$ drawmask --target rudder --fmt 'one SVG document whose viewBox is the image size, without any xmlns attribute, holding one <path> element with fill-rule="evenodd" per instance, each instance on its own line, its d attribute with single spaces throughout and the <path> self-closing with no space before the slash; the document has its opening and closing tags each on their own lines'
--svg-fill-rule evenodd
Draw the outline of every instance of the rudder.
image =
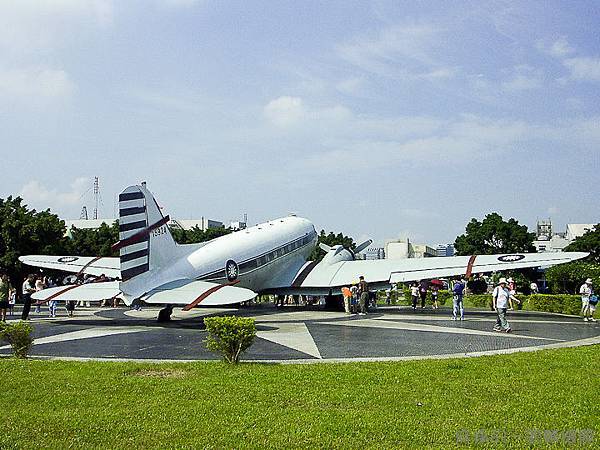
<svg viewBox="0 0 600 450">
<path fill-rule="evenodd" d="M 123 282 L 165 265 L 176 255 L 177 246 L 168 228 L 167 224 L 169 217 L 163 215 L 153 196 L 143 182 L 142 185 L 136 185 L 126 188 L 119 196 L 119 242 L 115 245 L 119 250 L 121 277 Z"/>
</svg>

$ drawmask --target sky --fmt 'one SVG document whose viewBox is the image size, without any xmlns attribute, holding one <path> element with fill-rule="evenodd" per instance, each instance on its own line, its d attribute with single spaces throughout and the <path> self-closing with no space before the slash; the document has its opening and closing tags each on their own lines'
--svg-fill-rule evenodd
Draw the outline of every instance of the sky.
<svg viewBox="0 0 600 450">
<path fill-rule="evenodd" d="M 205 217 L 223 221 L 239 220 L 247 212 L 250 225 L 294 212 L 313 221 L 317 229 L 341 231 L 359 241 L 370 237 L 380 244 L 389 239 L 406 238 L 431 244 L 453 242 L 471 218 L 497 212 L 534 228 L 536 220 L 550 217 L 560 232 L 567 223 L 600 223 L 600 4 L 596 1 L 353 1 L 53 0 L 0 0 L 0 198 L 19 195 L 34 209 L 49 208 L 65 219 L 78 218 L 83 205 L 93 210 L 92 181 L 100 177 L 101 217 L 115 217 L 115 198 L 126 186 L 145 181 L 167 214 L 180 219 Z"/>
</svg>

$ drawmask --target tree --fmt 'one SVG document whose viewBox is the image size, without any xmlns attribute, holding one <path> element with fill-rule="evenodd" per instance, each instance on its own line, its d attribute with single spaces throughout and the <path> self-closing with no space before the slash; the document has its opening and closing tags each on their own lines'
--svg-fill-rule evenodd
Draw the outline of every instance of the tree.
<svg viewBox="0 0 600 450">
<path fill-rule="evenodd" d="M 65 223 L 48 210 L 38 212 L 34 209 L 29 210 L 20 197 L 13 198 L 9 196 L 6 200 L 0 199 L 0 268 L 4 269 L 9 276 L 13 286 L 18 286 L 22 280 L 23 270 L 22 264 L 18 260 L 19 256 L 30 254 L 64 254 L 65 250 L 69 248 L 67 239 L 65 235 Z M 20 289 L 16 289 L 19 294 Z"/>
<path fill-rule="evenodd" d="M 111 248 L 113 244 L 119 241 L 119 227 L 117 220 L 111 226 L 103 222 L 100 227 L 96 229 L 81 229 L 73 227 L 70 232 L 71 237 L 70 244 L 70 249 L 69 253 L 80 256 L 101 256 L 103 257 L 118 256 L 118 252 L 114 252 Z"/>
<path fill-rule="evenodd" d="M 525 225 L 519 225 L 518 221 L 512 218 L 505 222 L 498 213 L 492 213 L 487 215 L 481 222 L 474 218 L 467 224 L 465 234 L 461 235 L 456 238 L 454 246 L 458 255 L 492 254 L 503 253 L 512 253 L 535 252 L 536 250 L 532 243 L 535 238 L 535 233 L 530 233 Z"/>
<path fill-rule="evenodd" d="M 548 268 L 545 272 L 545 277 L 553 293 L 560 293 L 577 294 L 579 288 L 587 278 L 592 278 L 594 286 L 598 286 L 600 282 L 600 265 L 591 262 L 585 261 L 576 261 L 569 263 L 556 265 Z"/>
<path fill-rule="evenodd" d="M 180 244 L 185 244 L 198 243 L 208 241 L 224 235 L 230 234 L 232 230 L 223 226 L 214 228 L 208 228 L 203 230 L 197 226 L 195 226 L 189 230 L 177 228 L 171 228 L 170 230 L 176 242 Z"/>
<path fill-rule="evenodd" d="M 354 250 L 357 247 L 352 238 L 344 235 L 340 231 L 337 235 L 332 232 L 326 234 L 324 230 L 321 230 L 318 239 L 318 243 L 323 243 L 330 246 L 338 245 L 342 245 L 346 248 Z M 313 261 L 321 261 L 325 255 L 325 252 L 321 248 L 317 246 L 310 255 L 309 259 Z"/>
<path fill-rule="evenodd" d="M 600 264 L 600 223 L 595 225 L 593 229 L 587 232 L 583 235 L 577 238 L 563 250 L 565 251 L 577 251 L 590 252 L 590 256 L 586 259 Z"/>
</svg>

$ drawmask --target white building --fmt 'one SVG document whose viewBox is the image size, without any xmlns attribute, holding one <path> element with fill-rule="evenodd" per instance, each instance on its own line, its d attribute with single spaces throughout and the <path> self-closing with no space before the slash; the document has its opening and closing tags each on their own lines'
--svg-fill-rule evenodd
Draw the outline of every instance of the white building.
<svg viewBox="0 0 600 450">
<path fill-rule="evenodd" d="M 392 259 L 419 258 L 437 256 L 437 252 L 435 248 L 431 247 L 426 244 L 412 244 L 408 239 L 405 241 L 388 241 L 385 245 L 385 259 Z"/>
<path fill-rule="evenodd" d="M 538 252 L 560 252 L 577 238 L 594 229 L 595 224 L 567 224 L 565 233 L 552 233 L 552 226 L 550 221 L 543 221 L 542 223 L 538 222 L 538 232 L 536 240 L 533 243 Z"/>
<path fill-rule="evenodd" d="M 169 227 L 176 229 L 180 229 L 189 230 L 197 226 L 199 228 L 204 231 L 209 228 L 218 228 L 223 226 L 223 223 L 218 221 L 207 219 L 203 217 L 200 219 L 171 219 L 168 224 Z M 68 235 L 73 227 L 80 229 L 97 229 L 104 223 L 110 226 L 119 219 L 109 218 L 104 219 L 87 219 L 65 220 L 65 223 Z"/>
</svg>

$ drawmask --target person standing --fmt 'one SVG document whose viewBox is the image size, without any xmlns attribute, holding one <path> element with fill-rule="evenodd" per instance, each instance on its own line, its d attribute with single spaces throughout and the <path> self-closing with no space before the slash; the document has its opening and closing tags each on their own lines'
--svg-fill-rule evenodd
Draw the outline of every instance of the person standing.
<svg viewBox="0 0 600 450">
<path fill-rule="evenodd" d="M 42 290 L 46 287 L 45 286 L 44 282 L 41 276 L 37 276 L 35 280 L 35 291 L 37 292 Z M 35 312 L 37 314 L 41 313 L 41 303 L 38 301 L 36 301 L 36 305 Z"/>
<path fill-rule="evenodd" d="M 343 296 L 344 308 L 346 314 L 349 315 L 350 313 L 350 308 L 351 304 L 352 294 L 350 290 L 347 286 L 344 286 L 341 290 Z"/>
<path fill-rule="evenodd" d="M 365 281 L 364 276 L 360 275 L 359 280 L 358 290 L 360 297 L 360 315 L 366 315 L 367 311 L 367 307 L 369 300 L 369 292 L 368 283 Z"/>
<path fill-rule="evenodd" d="M 421 301 L 421 309 L 425 309 L 426 300 L 428 288 L 428 284 L 427 280 L 421 280 L 419 286 L 419 293 Z"/>
<path fill-rule="evenodd" d="M 56 312 L 58 304 L 57 300 L 52 299 L 48 301 L 48 305 L 50 317 L 52 318 L 56 317 Z M 55 281 L 51 278 L 47 278 L 46 284 L 47 288 L 52 288 L 57 286 Z"/>
<path fill-rule="evenodd" d="M 21 320 L 28 320 L 31 307 L 31 295 L 35 292 L 34 275 L 28 275 L 22 286 L 23 308 Z"/>
<path fill-rule="evenodd" d="M 439 289 L 439 285 L 435 284 L 432 284 L 431 288 L 432 306 L 433 309 L 438 309 L 438 299 Z"/>
<path fill-rule="evenodd" d="M 534 295 L 538 294 L 539 293 L 539 289 L 537 283 L 535 282 L 531 282 L 530 286 L 531 294 Z"/>
<path fill-rule="evenodd" d="M 516 284 L 512 278 L 508 278 L 507 281 L 509 293 L 509 310 L 512 311 L 514 310 L 514 303 L 519 304 L 520 304 L 520 300 L 517 299 L 515 295 L 516 295 Z"/>
<path fill-rule="evenodd" d="M 413 282 L 410 287 L 412 306 L 413 310 L 415 312 L 419 297 L 419 288 L 417 283 Z"/>
<path fill-rule="evenodd" d="M 11 289 L 8 277 L 4 272 L 0 277 L 0 321 L 5 322 L 6 320 L 7 311 L 9 307 L 9 298 Z"/>
<path fill-rule="evenodd" d="M 351 312 L 354 314 L 358 313 L 359 311 L 358 312 L 359 306 L 358 308 L 359 300 L 358 285 L 354 282 L 350 288 L 350 289 L 352 297 L 351 298 Z"/>
<path fill-rule="evenodd" d="M 591 278 L 587 278 L 580 288 L 579 292 L 581 296 L 582 304 L 582 308 L 581 313 L 583 316 L 583 320 L 587 322 L 588 321 L 596 321 L 592 316 L 591 312 L 590 303 L 590 299 L 593 294 L 592 286 L 593 282 Z"/>
<path fill-rule="evenodd" d="M 497 285 L 492 294 L 492 298 L 493 306 L 497 313 L 497 320 L 493 329 L 494 331 L 510 333 L 511 329 L 506 317 L 507 310 L 509 302 L 510 292 L 507 286 L 507 282 L 505 278 L 500 278 L 498 287 Z"/>
<path fill-rule="evenodd" d="M 461 279 L 455 282 L 453 289 L 453 316 L 452 320 L 458 320 L 458 315 L 460 312 L 460 320 L 464 320 L 464 306 L 463 299 L 465 284 Z"/>
<path fill-rule="evenodd" d="M 9 300 L 8 307 L 9 315 L 12 317 L 14 313 L 14 307 L 16 303 L 16 289 L 12 286 L 9 291 Z"/>
</svg>

